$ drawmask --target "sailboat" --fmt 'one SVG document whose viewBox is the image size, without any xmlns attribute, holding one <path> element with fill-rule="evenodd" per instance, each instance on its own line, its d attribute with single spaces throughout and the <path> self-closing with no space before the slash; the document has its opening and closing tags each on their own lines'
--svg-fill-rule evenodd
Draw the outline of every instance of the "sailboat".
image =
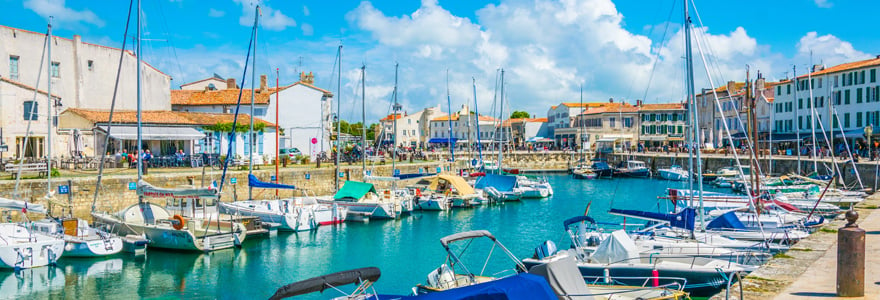
<svg viewBox="0 0 880 300">
<path fill-rule="evenodd" d="M 138 158 L 137 162 L 138 170 L 138 179 L 137 186 L 138 202 L 116 213 L 92 211 L 92 215 L 96 223 L 103 224 L 114 230 L 119 236 L 142 235 L 149 239 L 149 247 L 177 250 L 208 252 L 241 245 L 247 235 L 248 228 L 241 223 L 219 220 L 219 214 L 216 220 L 196 218 L 197 208 L 203 216 L 213 215 L 206 210 L 216 206 L 225 176 L 225 167 L 220 189 L 208 188 L 158 188 L 143 180 L 143 159 Z M 143 155 L 142 148 L 143 142 L 141 117 L 142 89 L 142 75 L 138 67 L 137 74 L 137 107 L 138 131 L 137 138 L 138 154 Z M 181 208 L 186 205 L 192 214 L 190 218 L 171 212 L 163 206 L 144 201 L 144 197 L 166 199 L 166 206 Z M 141 67 L 141 22 L 140 3 L 138 3 L 137 40 L 137 65 Z M 239 104 L 237 106 L 232 128 L 236 126 Z M 257 25 L 255 19 L 254 30 Z"/>
<path fill-rule="evenodd" d="M 54 218 L 50 217 L 33 222 L 32 225 L 36 230 L 63 239 L 65 242 L 64 250 L 67 257 L 93 257 L 113 255 L 119 253 L 123 248 L 123 240 L 119 237 L 111 234 L 101 229 L 90 227 L 86 220 L 75 218 L 69 215 L 67 218 Z M 47 137 L 47 156 L 51 161 L 52 153 L 52 134 L 53 130 L 51 118 L 51 114 L 49 114 L 49 127 Z M 51 172 L 48 172 L 47 181 L 47 192 L 50 196 L 52 192 L 51 177 Z M 48 43 L 47 48 L 48 56 L 51 58 L 52 43 Z M 47 93 L 51 93 L 52 83 L 49 79 L 47 85 Z M 52 39 L 51 25 L 50 23 L 48 33 L 49 40 Z"/>
<path fill-rule="evenodd" d="M 37 230 L 27 218 L 27 212 L 47 214 L 45 207 L 41 205 L 33 204 L 20 200 L 0 198 L 0 209 L 19 211 L 25 223 L 0 223 L 0 269 L 13 269 L 17 270 L 52 265 L 62 256 L 65 243 L 64 240 L 48 233 Z M 46 39 L 48 57 L 51 61 L 51 23 L 49 23 Z M 12 197 L 19 197 L 18 191 L 21 175 L 16 176 L 15 188 Z M 27 145 L 30 132 L 30 126 L 32 118 L 28 118 L 26 134 L 24 144 Z M 51 104 L 51 78 L 48 79 L 47 99 Z M 37 88 L 39 84 L 41 72 L 38 72 L 35 88 L 34 101 L 36 101 Z M 52 133 L 51 113 L 47 124 L 49 125 L 48 135 Z M 47 168 L 51 169 L 51 156 L 48 156 Z M 19 164 L 23 163 L 24 150 L 22 151 Z M 35 106 L 28 114 L 34 115 Z M 40 68 L 41 70 L 43 61 L 41 58 Z"/>
</svg>

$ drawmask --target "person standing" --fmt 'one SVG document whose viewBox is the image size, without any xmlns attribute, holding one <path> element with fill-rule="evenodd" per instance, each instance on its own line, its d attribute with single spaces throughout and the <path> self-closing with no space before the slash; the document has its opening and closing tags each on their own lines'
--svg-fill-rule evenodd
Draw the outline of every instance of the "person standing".
<svg viewBox="0 0 880 300">
<path fill-rule="evenodd" d="M 143 170 L 143 174 L 146 175 L 148 174 L 148 167 L 150 163 L 150 161 L 152 157 L 151 153 L 149 149 L 146 149 L 141 159 L 143 160 L 142 165 Z"/>
</svg>

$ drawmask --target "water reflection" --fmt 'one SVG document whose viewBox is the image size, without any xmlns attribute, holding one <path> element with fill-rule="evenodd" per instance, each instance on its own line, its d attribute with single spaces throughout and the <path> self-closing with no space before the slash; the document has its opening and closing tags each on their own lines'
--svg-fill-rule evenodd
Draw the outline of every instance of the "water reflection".
<svg viewBox="0 0 880 300">
<path fill-rule="evenodd" d="M 26 269 L 18 271 L 0 271 L 0 297 L 10 299 L 30 297 L 34 294 L 50 292 L 54 290 L 62 289 L 65 285 L 65 273 L 54 267 L 39 267 L 41 268 Z"/>
</svg>

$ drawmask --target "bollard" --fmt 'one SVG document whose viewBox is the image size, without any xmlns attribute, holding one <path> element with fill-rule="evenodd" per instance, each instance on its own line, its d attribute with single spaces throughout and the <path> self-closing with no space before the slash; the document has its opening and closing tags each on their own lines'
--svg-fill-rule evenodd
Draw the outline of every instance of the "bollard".
<svg viewBox="0 0 880 300">
<path fill-rule="evenodd" d="M 837 280 L 837 296 L 842 297 L 860 297 L 864 296 L 865 256 L 865 230 L 861 229 L 855 223 L 859 216 L 853 209 L 846 213 L 846 218 L 848 222 L 844 227 L 839 229 L 838 234 Z"/>
</svg>

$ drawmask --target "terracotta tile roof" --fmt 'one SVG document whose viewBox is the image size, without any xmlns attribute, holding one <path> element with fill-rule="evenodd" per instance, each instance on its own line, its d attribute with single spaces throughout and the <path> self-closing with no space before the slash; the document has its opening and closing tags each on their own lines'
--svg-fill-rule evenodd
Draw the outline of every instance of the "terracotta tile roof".
<svg viewBox="0 0 880 300">
<path fill-rule="evenodd" d="M 35 88 L 26 84 L 4 77 L 0 77 L 0 81 L 6 82 L 24 89 L 31 90 L 31 91 L 35 90 Z M 45 95 L 48 93 L 44 90 L 37 90 L 37 92 L 43 95 Z M 56 98 L 61 99 L 61 97 L 56 94 L 53 94 L 53 97 Z"/>
<path fill-rule="evenodd" d="M 171 90 L 171 105 L 189 105 L 193 106 L 206 105 L 234 105 L 238 102 L 239 91 L 242 91 L 241 100 L 241 104 L 250 104 L 251 89 L 220 89 L 216 90 Z M 268 104 L 272 95 L 275 94 L 276 90 L 282 91 L 297 85 L 300 85 L 323 92 L 326 97 L 333 97 L 332 93 L 326 90 L 318 88 L 310 84 L 302 82 L 297 82 L 292 84 L 278 88 L 272 87 L 267 88 L 266 92 L 260 92 L 260 89 L 256 89 L 255 98 L 255 104 Z"/>
<path fill-rule="evenodd" d="M 643 103 L 639 110 L 683 110 L 684 108 L 684 104 L 682 103 L 660 103 L 656 104 L 644 104 Z"/>
<path fill-rule="evenodd" d="M 735 85 L 735 89 L 740 90 L 744 88 L 745 86 L 745 82 L 735 82 L 734 87 Z M 723 85 L 715 89 L 715 92 L 723 92 L 727 91 L 728 85 L 726 84 Z"/>
<path fill-rule="evenodd" d="M 142 111 L 142 123 L 147 124 L 200 125 L 213 125 L 219 123 L 232 123 L 235 114 L 209 113 L 193 112 L 171 111 Z M 96 123 L 107 123 L 109 119 L 109 110 L 99 110 L 89 109 L 69 108 L 61 114 L 71 113 L 78 115 L 91 122 Z M 113 124 L 137 124 L 137 116 L 136 111 L 126 110 L 114 112 Z M 247 124 L 251 121 L 248 114 L 239 114 L 238 122 L 241 124 Z M 275 127 L 275 124 L 256 118 L 254 123 L 263 123 L 267 127 Z"/>
<path fill-rule="evenodd" d="M 514 123 L 516 123 L 525 122 L 529 120 L 528 118 L 511 118 L 513 119 L 508 119 L 503 121 L 502 124 L 504 126 L 509 126 Z"/>
<path fill-rule="evenodd" d="M 396 119 L 398 120 L 403 117 L 403 115 L 398 113 L 399 114 L 390 114 L 379 120 L 383 122 L 386 121 L 393 121 Z"/>
<path fill-rule="evenodd" d="M 805 75 L 802 75 L 797 78 L 806 78 L 809 76 L 815 77 L 815 76 L 833 73 L 840 72 L 848 71 L 857 69 L 876 66 L 880 66 L 880 56 L 869 59 L 858 61 L 841 64 Z"/>
<path fill-rule="evenodd" d="M 446 121 L 450 120 L 449 116 L 448 115 L 444 115 L 442 116 L 436 117 L 430 120 L 433 121 Z M 479 121 L 497 121 L 497 119 L 487 116 L 483 115 L 479 116 Z M 453 113 L 452 117 L 452 121 L 458 121 L 459 119 L 459 113 Z"/>
<path fill-rule="evenodd" d="M 555 109 L 554 110 L 558 107 L 554 105 L 555 106 L 551 106 L 551 109 Z"/>
<path fill-rule="evenodd" d="M 542 118 L 537 118 L 529 119 L 528 122 L 548 122 L 548 118 L 544 117 Z"/>
<path fill-rule="evenodd" d="M 580 115 L 589 115 L 605 113 L 624 113 L 637 112 L 639 107 L 629 106 L 616 106 L 614 107 L 602 107 L 591 109 L 585 111 Z"/>
</svg>

